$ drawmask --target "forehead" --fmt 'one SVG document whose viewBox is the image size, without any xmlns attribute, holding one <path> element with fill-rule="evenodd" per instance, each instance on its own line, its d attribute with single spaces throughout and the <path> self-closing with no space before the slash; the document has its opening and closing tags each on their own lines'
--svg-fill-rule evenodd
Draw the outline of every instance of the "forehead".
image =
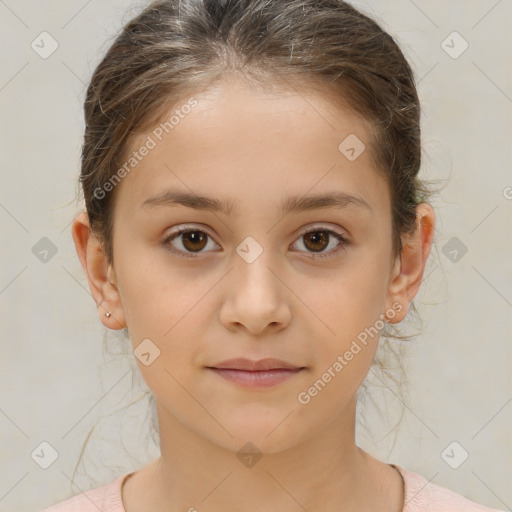
<svg viewBox="0 0 512 512">
<path fill-rule="evenodd" d="M 204 94 L 192 95 L 165 112 L 158 124 L 133 138 L 125 149 L 125 161 L 145 145 L 151 147 L 116 188 L 116 201 L 126 208 L 139 208 L 147 198 L 169 188 L 211 195 L 220 198 L 233 198 L 246 205 L 252 201 L 268 200 L 269 204 L 288 195 L 304 195 L 310 190 L 315 193 L 335 189 L 359 194 L 377 208 L 387 208 L 389 199 L 385 182 L 375 168 L 370 149 L 370 125 L 350 109 L 338 104 L 334 105 L 326 95 L 312 90 L 307 92 L 292 88 L 275 90 L 271 92 L 258 91 L 236 81 L 226 81 Z M 347 144 L 362 152 L 354 159 L 347 158 Z"/>
</svg>

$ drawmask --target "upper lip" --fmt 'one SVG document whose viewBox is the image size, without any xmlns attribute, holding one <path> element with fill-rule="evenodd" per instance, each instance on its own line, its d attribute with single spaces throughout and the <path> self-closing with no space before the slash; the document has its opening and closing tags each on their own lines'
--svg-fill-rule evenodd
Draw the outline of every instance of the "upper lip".
<svg viewBox="0 0 512 512">
<path fill-rule="evenodd" d="M 235 369 L 249 371 L 257 371 L 277 369 L 299 369 L 304 367 L 295 365 L 279 359 L 273 358 L 267 358 L 255 361 L 244 358 L 237 358 L 233 359 L 227 360 L 207 368 L 226 369 Z"/>
</svg>

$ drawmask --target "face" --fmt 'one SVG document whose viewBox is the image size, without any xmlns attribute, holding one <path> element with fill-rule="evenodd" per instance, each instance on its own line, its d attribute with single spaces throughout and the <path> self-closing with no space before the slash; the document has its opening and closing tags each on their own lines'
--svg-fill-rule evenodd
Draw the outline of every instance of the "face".
<svg viewBox="0 0 512 512">
<path fill-rule="evenodd" d="M 173 107 L 166 119 L 179 109 L 178 122 L 167 132 L 158 126 L 132 140 L 127 154 L 153 145 L 116 187 L 112 280 L 119 293 L 119 307 L 113 313 L 121 323 L 126 322 L 134 351 L 147 353 L 136 364 L 158 403 L 159 413 L 173 418 L 192 431 L 220 445 L 237 450 L 248 440 L 269 453 L 290 447 L 346 420 L 346 413 L 375 356 L 384 314 L 401 314 L 391 290 L 396 266 L 392 254 L 391 207 L 387 184 L 372 164 L 368 126 L 347 108 L 335 107 L 321 94 L 289 91 L 271 95 L 257 92 L 235 82 L 224 82 L 206 96 L 196 95 L 193 108 Z M 267 387 L 245 387 L 208 368 L 234 358 L 277 358 L 302 369 L 281 382 Z M 335 195 L 353 196 L 354 200 L 332 200 Z M 307 199 L 329 195 L 331 200 L 317 201 Z M 192 195 L 208 197 L 210 201 L 192 199 Z"/>
</svg>

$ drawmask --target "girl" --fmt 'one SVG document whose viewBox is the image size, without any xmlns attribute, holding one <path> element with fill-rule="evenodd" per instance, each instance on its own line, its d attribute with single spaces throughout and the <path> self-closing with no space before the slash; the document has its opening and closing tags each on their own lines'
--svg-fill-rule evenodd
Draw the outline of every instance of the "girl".
<svg viewBox="0 0 512 512">
<path fill-rule="evenodd" d="M 137 365 L 156 402 L 161 456 L 147 466 L 47 509 L 51 511 L 153 512 L 196 511 L 222 512 L 305 511 L 314 512 L 491 511 L 402 467 L 380 461 L 355 445 L 355 420 L 358 391 L 375 359 L 382 327 L 403 321 L 419 288 L 433 241 L 435 218 L 425 185 L 417 177 L 420 166 L 420 107 L 412 71 L 395 41 L 369 18 L 342 0 L 162 0 L 153 3 L 126 26 L 96 69 L 87 92 L 81 179 L 87 209 L 75 218 L 71 232 L 102 322 L 110 329 L 128 331 Z"/>
</svg>

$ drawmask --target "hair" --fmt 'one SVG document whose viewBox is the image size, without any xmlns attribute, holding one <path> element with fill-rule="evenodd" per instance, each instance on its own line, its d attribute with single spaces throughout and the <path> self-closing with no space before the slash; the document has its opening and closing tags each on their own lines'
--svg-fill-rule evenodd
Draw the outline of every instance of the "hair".
<svg viewBox="0 0 512 512">
<path fill-rule="evenodd" d="M 420 106 L 413 71 L 395 40 L 372 19 L 343 0 L 158 0 L 150 4 L 138 15 L 127 23 L 111 45 L 92 75 L 85 99 L 85 132 L 83 141 L 80 180 L 91 228 L 103 245 L 109 263 L 114 263 L 113 231 L 116 188 L 100 197 L 95 192 L 111 179 L 125 160 L 133 137 L 156 125 L 171 108 L 195 94 L 200 94 L 229 76 L 234 76 L 252 87 L 272 91 L 287 87 L 300 91 L 319 91 L 335 104 L 347 106 L 369 124 L 371 138 L 367 145 L 376 168 L 384 177 L 389 188 L 392 207 L 392 245 L 395 258 L 402 250 L 402 236 L 414 233 L 416 226 L 416 205 L 427 201 L 432 193 L 418 175 L 421 163 Z M 394 379 L 388 361 L 394 357 L 400 366 L 402 362 L 402 346 L 393 347 L 389 340 L 410 341 L 417 333 L 407 336 L 386 330 L 391 326 L 386 324 L 381 345 L 372 367 L 378 368 L 402 388 L 403 374 Z M 410 308 L 417 315 L 413 301 Z"/>
</svg>

